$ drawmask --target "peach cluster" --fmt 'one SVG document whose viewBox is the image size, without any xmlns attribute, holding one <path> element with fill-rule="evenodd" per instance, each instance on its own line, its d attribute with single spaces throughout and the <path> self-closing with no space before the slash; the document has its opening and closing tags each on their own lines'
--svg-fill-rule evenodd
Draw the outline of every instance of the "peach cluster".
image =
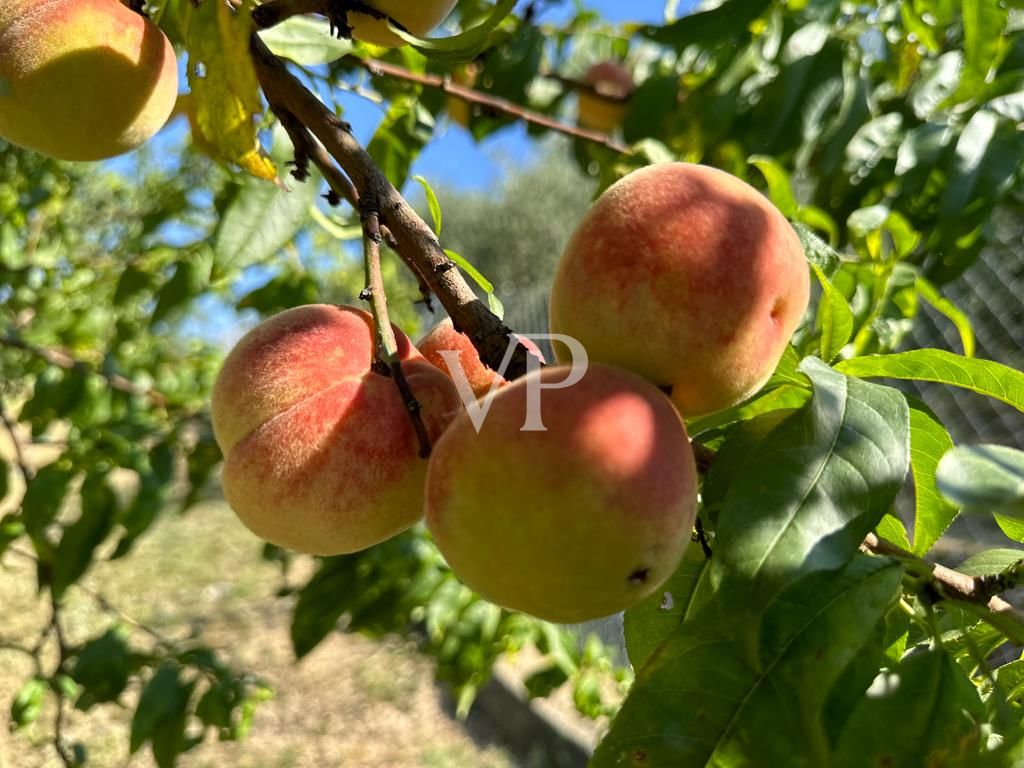
<svg viewBox="0 0 1024 768">
<path fill-rule="evenodd" d="M 638 171 L 609 189 L 587 214 L 562 257 L 552 295 L 552 330 L 577 338 L 589 353 L 590 365 L 539 367 L 512 383 L 483 364 L 470 340 L 445 320 L 414 346 L 398 333 L 403 367 L 434 449 L 428 463 L 418 459 L 416 435 L 395 383 L 375 369 L 375 329 L 368 313 L 349 307 L 316 306 L 294 309 L 270 319 L 246 335 L 228 357 L 214 390 L 212 422 L 226 460 L 223 481 L 228 502 L 253 531 L 274 543 L 316 554 L 348 553 L 390 537 L 423 517 L 445 559 L 463 582 L 495 603 L 555 622 L 580 622 L 619 612 L 656 591 L 672 575 L 691 539 L 697 508 L 697 472 L 683 417 L 731 406 L 756 391 L 771 373 L 808 303 L 809 273 L 798 240 L 786 220 L 759 194 L 732 176 L 700 166 L 669 164 Z"/>
</svg>

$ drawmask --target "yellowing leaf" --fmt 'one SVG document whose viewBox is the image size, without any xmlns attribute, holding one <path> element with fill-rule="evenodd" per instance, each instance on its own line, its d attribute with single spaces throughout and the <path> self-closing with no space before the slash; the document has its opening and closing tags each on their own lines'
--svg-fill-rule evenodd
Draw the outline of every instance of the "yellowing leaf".
<svg viewBox="0 0 1024 768">
<path fill-rule="evenodd" d="M 254 117 L 262 111 L 259 86 L 249 51 L 249 39 L 252 31 L 251 12 L 253 2 L 246 0 L 236 13 L 220 0 L 204 0 L 198 7 L 189 6 L 186 38 L 189 55 L 188 79 L 195 100 L 196 118 L 201 132 L 216 148 L 224 161 L 237 165 L 252 176 L 272 181 L 277 177 L 274 165 L 259 145 Z"/>
</svg>

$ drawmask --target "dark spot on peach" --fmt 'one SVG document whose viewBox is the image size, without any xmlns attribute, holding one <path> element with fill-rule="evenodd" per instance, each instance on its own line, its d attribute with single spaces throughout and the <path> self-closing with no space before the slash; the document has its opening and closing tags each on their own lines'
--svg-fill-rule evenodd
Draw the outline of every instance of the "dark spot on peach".
<svg viewBox="0 0 1024 768">
<path fill-rule="evenodd" d="M 630 583 L 636 585 L 641 585 L 646 583 L 651 569 L 642 567 L 635 570 L 630 574 L 629 579 Z"/>
</svg>

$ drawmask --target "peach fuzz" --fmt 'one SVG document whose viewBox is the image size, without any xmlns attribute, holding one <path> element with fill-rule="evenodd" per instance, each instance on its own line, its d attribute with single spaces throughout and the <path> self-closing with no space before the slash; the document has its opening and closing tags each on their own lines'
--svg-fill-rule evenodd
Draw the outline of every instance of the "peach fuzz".
<svg viewBox="0 0 1024 768">
<path fill-rule="evenodd" d="M 414 35 L 423 38 L 443 22 L 456 6 L 458 0 L 368 0 L 367 5 L 385 14 Z M 355 39 L 388 47 L 397 47 L 405 44 L 403 40 L 390 30 L 385 20 L 376 19 L 367 14 L 349 10 L 347 17 Z"/>
<path fill-rule="evenodd" d="M 295 550 L 322 555 L 350 553 L 383 541 L 414 524 L 422 515 L 426 462 L 419 458 L 419 442 L 393 379 L 370 370 L 374 359 L 375 332 L 371 315 L 352 307 L 313 305 L 291 309 L 268 319 L 244 336 L 228 356 L 214 386 L 212 402 L 213 431 L 225 458 L 222 482 L 228 503 L 247 527 L 267 541 Z M 438 438 L 461 402 L 451 381 L 419 355 L 406 336 L 396 330 L 404 371 L 412 392 L 422 406 L 422 416 L 432 442 Z"/>
<path fill-rule="evenodd" d="M 115 0 L 6 0 L 0 4 L 0 137 L 13 143 L 62 160 L 95 161 L 125 153 L 143 144 L 165 124 L 174 106 L 178 87 L 177 67 L 173 47 L 157 26 Z"/>
<path fill-rule="evenodd" d="M 475 396 L 479 398 L 488 394 L 494 386 L 505 386 L 508 382 L 504 377 L 489 368 L 482 362 L 476 349 L 469 338 L 463 333 L 456 331 L 450 318 L 442 321 L 417 342 L 417 347 L 427 360 L 451 377 L 452 373 L 441 352 L 453 351 L 458 353 L 460 363 Z M 531 340 L 517 336 L 520 342 L 543 363 L 544 357 L 539 348 Z"/>
<path fill-rule="evenodd" d="M 583 127 L 611 134 L 623 121 L 629 109 L 629 98 L 636 87 L 631 74 L 623 65 L 613 61 L 607 61 L 592 66 L 584 75 L 583 82 L 594 90 L 581 89 L 578 96 L 578 124 Z"/>
<path fill-rule="evenodd" d="M 742 401 L 762 387 L 772 373 L 809 304 L 809 272 L 801 244 L 791 225 L 767 199 L 740 179 L 710 167 L 671 162 L 638 170 L 611 186 L 588 211 L 567 246 L 557 269 L 550 302 L 552 332 L 571 335 L 585 346 L 592 360 L 616 364 L 640 374 L 658 386 L 671 388 L 671 397 L 684 417 L 714 412 Z M 556 343 L 556 354 L 561 360 L 566 352 Z"/>
<path fill-rule="evenodd" d="M 472 589 L 497 604 L 555 622 L 581 622 L 619 612 L 656 590 L 675 570 L 691 538 L 696 511 L 696 474 L 693 455 L 682 421 L 667 398 L 651 384 L 624 370 L 598 364 L 591 366 L 581 381 L 567 388 L 541 390 L 541 416 L 547 431 L 524 431 L 530 384 L 563 382 L 571 370 L 563 365 L 534 372 L 497 391 L 478 435 L 465 411 L 456 418 L 437 444 L 428 465 L 425 519 L 436 542 L 455 574 Z"/>
</svg>

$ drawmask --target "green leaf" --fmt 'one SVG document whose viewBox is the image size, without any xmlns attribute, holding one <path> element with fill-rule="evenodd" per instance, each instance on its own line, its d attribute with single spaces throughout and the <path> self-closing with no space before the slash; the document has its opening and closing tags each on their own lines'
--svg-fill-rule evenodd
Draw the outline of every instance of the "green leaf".
<svg viewBox="0 0 1024 768">
<path fill-rule="evenodd" d="M 129 748 L 133 755 L 149 740 L 152 744 L 153 753 L 159 768 L 172 768 L 177 757 L 185 746 L 184 728 L 189 701 L 196 684 L 194 680 L 187 683 L 181 679 L 181 670 L 175 663 L 168 661 L 162 664 L 143 690 L 132 720 Z"/>
<path fill-rule="evenodd" d="M 918 276 L 915 284 L 919 296 L 953 323 L 959 333 L 965 356 L 973 359 L 975 352 L 975 340 L 973 328 L 969 317 L 951 301 L 942 295 L 940 291 L 925 278 Z"/>
<path fill-rule="evenodd" d="M 812 394 L 809 388 L 793 384 L 785 384 L 763 392 L 747 402 L 704 417 L 699 417 L 687 423 L 687 429 L 691 437 L 696 437 L 704 432 L 731 424 L 750 420 L 766 413 L 781 410 L 796 410 L 804 406 Z"/>
<path fill-rule="evenodd" d="M 29 725 L 36 721 L 41 713 L 47 686 L 46 681 L 40 678 L 33 678 L 23 685 L 12 701 L 10 713 L 11 722 L 14 729 L 19 729 Z"/>
<path fill-rule="evenodd" d="M 337 597 L 358 588 L 358 579 L 349 557 L 325 558 L 316 573 L 301 591 L 294 612 L 291 627 L 291 640 L 296 657 L 301 659 L 321 642 L 334 628 L 346 608 L 345 603 Z"/>
<path fill-rule="evenodd" d="M 417 175 L 412 178 L 423 187 L 427 200 L 429 209 L 432 216 L 434 227 L 434 232 L 437 237 L 441 236 L 443 223 L 441 206 L 435 192 L 425 177 Z"/>
<path fill-rule="evenodd" d="M 548 696 L 568 680 L 569 676 L 563 667 L 554 663 L 549 663 L 532 673 L 524 679 L 523 683 L 530 698 L 542 698 Z"/>
<path fill-rule="evenodd" d="M 652 41 L 673 47 L 678 50 L 693 44 L 710 45 L 724 38 L 745 36 L 748 32 L 748 26 L 772 6 L 772 0 L 726 0 L 712 9 L 687 15 L 673 23 L 663 26 L 649 26 L 641 29 L 642 34 Z"/>
<path fill-rule="evenodd" d="M 1003 32 L 1007 22 L 1008 12 L 1005 6 L 992 0 L 962 0 L 965 65 L 957 95 L 961 100 L 976 99 L 983 93 L 990 74 L 999 66 L 1009 46 Z"/>
<path fill-rule="evenodd" d="M 445 254 L 455 263 L 487 294 L 494 294 L 494 286 L 483 274 L 466 259 L 457 253 L 449 249 L 445 249 Z"/>
<path fill-rule="evenodd" d="M 980 729 L 975 719 L 983 717 L 984 709 L 974 685 L 952 657 L 940 650 L 933 649 L 905 657 L 894 669 L 881 672 L 851 716 L 839 739 L 832 764 L 836 768 L 862 768 L 885 766 L 962 765 L 961 761 L 979 752 Z"/>
<path fill-rule="evenodd" d="M 79 709 L 86 710 L 95 704 L 116 701 L 127 685 L 132 666 L 131 654 L 126 642 L 126 632 L 119 627 L 115 627 L 86 643 L 77 654 L 71 676 L 83 689 L 77 705 Z"/>
<path fill-rule="evenodd" d="M 793 192 L 789 175 L 781 164 L 772 157 L 761 155 L 755 155 L 748 158 L 748 162 L 758 168 L 768 183 L 768 191 L 770 200 L 787 219 L 796 218 L 800 207 Z"/>
<path fill-rule="evenodd" d="M 624 619 L 624 635 L 626 648 L 630 662 L 635 670 L 641 669 L 653 653 L 679 626 L 690 612 L 692 598 L 702 577 L 706 571 L 708 563 L 699 544 L 694 542 L 688 548 L 675 573 L 658 591 L 625 611 Z"/>
<path fill-rule="evenodd" d="M 914 541 L 912 551 L 919 556 L 925 555 L 953 521 L 959 511 L 959 506 L 946 501 L 939 492 L 936 482 L 936 470 L 942 457 L 954 445 L 945 427 L 927 405 L 918 399 L 907 396 L 910 414 L 911 464 L 914 485 L 915 505 Z"/>
<path fill-rule="evenodd" d="M 907 536 L 906 528 L 900 519 L 890 512 L 885 515 L 876 527 L 876 533 L 882 538 L 910 552 L 912 546 Z"/>
<path fill-rule="evenodd" d="M 64 530 L 58 547 L 53 569 L 52 591 L 55 599 L 60 599 L 68 587 L 79 579 L 92 564 L 94 551 L 104 540 L 113 528 L 117 512 L 117 499 L 105 475 L 96 474 L 87 477 L 81 491 L 81 513 L 78 519 Z"/>
<path fill-rule="evenodd" d="M 814 358 L 806 358 L 799 369 L 811 378 L 815 395 L 803 409 L 780 425 L 730 486 L 717 523 L 715 553 L 709 575 L 717 590 L 716 599 L 744 605 L 749 617 L 739 632 L 750 659 L 756 658 L 759 612 L 783 589 L 808 572 L 840 568 L 855 554 L 863 539 L 885 515 L 905 480 L 909 464 L 909 414 L 905 399 L 898 391 L 848 378 Z"/>
<path fill-rule="evenodd" d="M 887 378 L 935 382 L 959 387 L 992 397 L 1024 411 L 1024 373 L 991 361 L 965 357 L 939 349 L 920 349 L 889 355 L 872 355 L 841 361 L 836 365 L 836 369 L 848 375 L 863 378 Z"/>
<path fill-rule="evenodd" d="M 7 463 L 0 456 L 0 501 L 1 503 L 6 496 L 9 489 L 9 469 Z"/>
<path fill-rule="evenodd" d="M 407 179 L 413 162 L 433 136 L 434 123 L 432 114 L 413 95 L 400 95 L 391 101 L 387 113 L 367 147 L 368 152 L 394 186 L 401 189 Z"/>
<path fill-rule="evenodd" d="M 221 212 L 213 238 L 213 246 L 215 254 L 214 280 L 251 265 L 262 263 L 270 259 L 291 242 L 309 218 L 309 210 L 316 200 L 317 184 L 310 179 L 303 183 L 294 183 L 290 190 L 248 178 L 244 183 L 234 185 Z"/>
<path fill-rule="evenodd" d="M 1024 452 L 1009 447 L 981 444 L 953 448 L 943 455 L 936 473 L 937 486 L 942 495 L 963 507 L 964 512 L 975 514 L 996 513 L 1003 516 L 1024 519 Z"/>
<path fill-rule="evenodd" d="M 211 265 L 202 253 L 193 253 L 176 263 L 172 277 L 161 287 L 156 296 L 157 304 L 152 314 L 150 322 L 157 323 L 183 309 L 188 302 L 199 295 L 209 283 Z"/>
<path fill-rule="evenodd" d="M 37 540 L 56 517 L 60 510 L 67 492 L 68 486 L 75 473 L 61 461 L 56 461 L 40 469 L 32 479 L 22 500 L 22 519 L 29 535 Z"/>
<path fill-rule="evenodd" d="M 826 362 L 831 362 L 837 357 L 852 337 L 854 326 L 854 315 L 844 296 L 834 287 L 825 274 L 815 263 L 810 264 L 821 285 L 823 293 L 818 312 L 818 322 L 821 327 L 821 336 L 819 345 L 821 356 Z"/>
<path fill-rule="evenodd" d="M 284 22 L 260 33 L 260 38 L 275 55 L 286 58 L 302 66 L 316 66 L 333 62 L 353 52 L 354 45 L 351 40 L 338 38 L 330 32 L 330 23 L 326 20 L 300 15 L 288 19 Z"/>
<path fill-rule="evenodd" d="M 827 764 L 827 742 L 821 722 L 821 709 L 833 684 L 875 630 L 876 623 L 895 598 L 903 575 L 901 566 L 885 559 L 857 556 L 839 572 L 812 574 L 796 582 L 766 608 L 762 644 L 759 649 L 759 672 L 748 666 L 734 641 L 734 624 L 749 622 L 746 604 L 733 602 L 707 607 L 677 628 L 641 670 L 627 698 L 590 764 L 594 768 L 635 765 L 688 767 L 710 765 L 818 766 Z"/>
<path fill-rule="evenodd" d="M 486 49 L 493 33 L 501 22 L 512 12 L 517 0 L 498 0 L 489 14 L 480 24 L 457 35 L 445 38 L 431 39 L 419 38 L 389 23 L 389 29 L 430 59 L 442 61 L 468 61 L 474 59 Z"/>
<path fill-rule="evenodd" d="M 1024 559 L 1024 549 L 995 548 L 983 551 L 971 556 L 956 566 L 956 570 L 970 576 L 979 576 L 999 574 Z"/>
</svg>

